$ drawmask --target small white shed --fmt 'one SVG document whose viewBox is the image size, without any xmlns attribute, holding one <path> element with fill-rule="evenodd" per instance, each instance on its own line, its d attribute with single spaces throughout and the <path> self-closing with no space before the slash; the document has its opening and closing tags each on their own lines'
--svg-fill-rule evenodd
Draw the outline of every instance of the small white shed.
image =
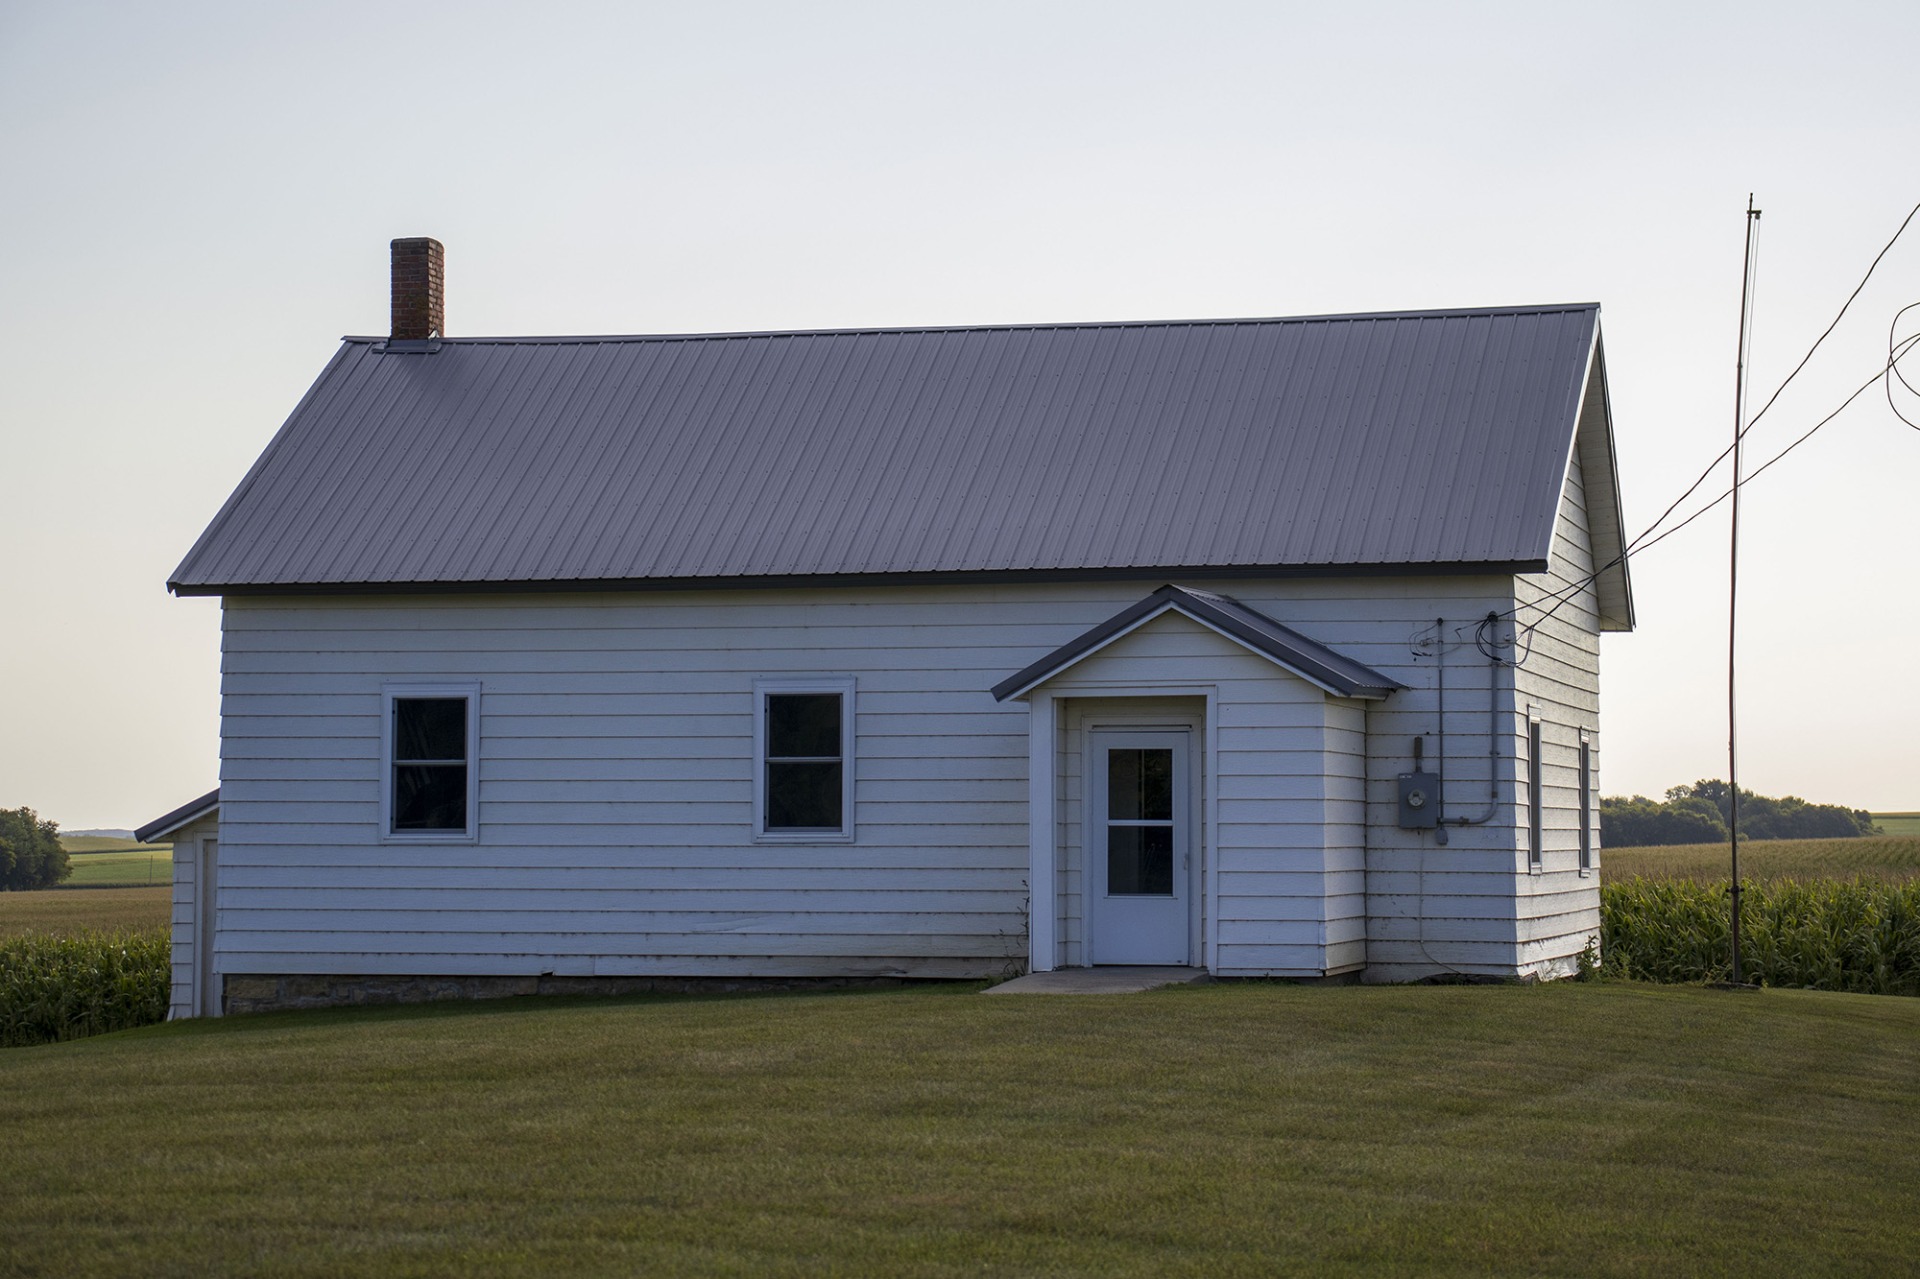
<svg viewBox="0 0 1920 1279">
<path fill-rule="evenodd" d="M 171 988 L 168 1019 L 196 1016 L 218 1016 L 222 1010 L 214 971 L 211 939 L 217 932 L 219 793 L 216 789 L 166 814 L 133 832 L 141 843 L 172 843 Z"/>
</svg>

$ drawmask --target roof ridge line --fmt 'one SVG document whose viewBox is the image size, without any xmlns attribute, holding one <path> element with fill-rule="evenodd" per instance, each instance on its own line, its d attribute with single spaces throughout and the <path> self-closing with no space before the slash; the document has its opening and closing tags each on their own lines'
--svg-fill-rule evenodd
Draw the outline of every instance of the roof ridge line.
<svg viewBox="0 0 1920 1279">
<path fill-rule="evenodd" d="M 779 329 L 647 334 L 567 335 L 503 335 L 436 338 L 437 342 L 450 345 L 569 345 L 801 337 L 1144 328 L 1223 327 L 1250 325 L 1275 325 L 1543 314 L 1598 310 L 1598 302 L 1582 302 L 1277 316 L 1104 321 L 1010 322 L 963 325 L 856 326 L 814 329 Z M 382 345 L 392 340 L 386 336 L 342 335 L 346 343 Z"/>
</svg>

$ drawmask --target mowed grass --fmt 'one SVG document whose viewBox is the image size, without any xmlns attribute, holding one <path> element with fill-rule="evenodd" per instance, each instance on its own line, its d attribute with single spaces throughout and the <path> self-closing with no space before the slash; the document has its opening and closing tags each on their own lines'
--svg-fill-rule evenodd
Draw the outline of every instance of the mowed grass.
<svg viewBox="0 0 1920 1279">
<path fill-rule="evenodd" d="M 59 841 L 68 854 L 85 853 L 118 852 L 132 850 L 146 850 L 152 848 L 169 848 L 171 845 L 148 845 L 129 838 L 110 836 L 60 834 Z"/>
<path fill-rule="evenodd" d="M 1741 844 L 1741 871 L 1743 880 L 1874 878 L 1901 882 L 1920 876 L 1920 836 L 1890 836 L 1844 839 L 1761 841 Z M 1730 880 L 1729 848 L 1725 843 L 1643 848 L 1605 848 L 1601 854 L 1602 877 L 1609 882 L 1620 882 L 1637 876 L 1656 879 Z"/>
<path fill-rule="evenodd" d="M 1887 835 L 1899 835 L 1920 837 L 1920 812 L 1908 812 L 1906 813 L 1877 813 L 1872 815 L 1874 823 L 1882 828 Z"/>
<path fill-rule="evenodd" d="M 171 887 L 95 888 L 82 892 L 47 890 L 24 892 L 0 892 L 0 938 L 34 932 L 67 935 L 82 931 L 121 932 L 165 928 L 171 917 Z"/>
<path fill-rule="evenodd" d="M 61 840 L 69 855 L 70 877 L 59 886 L 63 888 L 90 888 L 111 886 L 170 885 L 172 874 L 170 845 L 144 845 L 131 840 L 90 836 L 63 836 Z"/>
<path fill-rule="evenodd" d="M 1320 988 L 1228 983 L 1127 997 L 978 997 L 965 988 L 724 999 L 541 1000 L 293 1014 L 188 1022 L 0 1054 L 0 1235 L 11 1270 L 35 1274 L 460 1275 L 602 1273 L 679 1275 L 1912 1274 L 1920 1250 L 1920 1001 L 1777 991 L 1750 994 L 1605 982 L 1503 987 Z"/>
</svg>

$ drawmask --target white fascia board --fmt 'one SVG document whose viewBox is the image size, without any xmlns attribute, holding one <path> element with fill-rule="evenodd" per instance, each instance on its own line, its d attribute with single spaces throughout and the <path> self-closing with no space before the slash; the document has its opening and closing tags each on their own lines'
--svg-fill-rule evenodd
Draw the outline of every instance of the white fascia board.
<svg viewBox="0 0 1920 1279">
<path fill-rule="evenodd" d="M 1160 607 L 1057 668 L 1033 680 L 1008 695 L 1006 701 L 1024 698 L 1034 689 L 1060 676 L 1116 642 L 1132 634 L 1171 611 L 1176 612 L 1247 651 L 1304 680 L 1331 697 L 1355 697 L 1359 695 L 1343 693 L 1311 675 L 1248 644 L 1242 639 L 1214 625 L 1185 608 L 1178 601 L 1170 600 Z"/>
</svg>

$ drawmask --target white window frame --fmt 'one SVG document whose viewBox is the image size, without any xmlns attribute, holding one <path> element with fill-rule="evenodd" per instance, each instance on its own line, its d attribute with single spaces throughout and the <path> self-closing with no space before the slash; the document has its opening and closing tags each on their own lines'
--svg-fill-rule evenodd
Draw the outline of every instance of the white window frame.
<svg viewBox="0 0 1920 1279">
<path fill-rule="evenodd" d="M 1527 777 L 1528 788 L 1527 841 L 1528 870 L 1531 875 L 1544 873 L 1545 835 L 1543 794 L 1545 785 L 1544 762 L 1544 734 L 1539 708 L 1529 705 L 1527 737 L 1528 748 Z"/>
<path fill-rule="evenodd" d="M 1596 815 L 1594 802 L 1596 789 L 1593 784 L 1592 749 L 1592 735 L 1590 730 L 1583 728 L 1578 733 L 1578 761 L 1580 772 L 1579 805 L 1581 825 L 1579 844 L 1579 875 L 1590 878 L 1595 869 L 1596 840 L 1594 826 Z"/>
<path fill-rule="evenodd" d="M 451 844 L 476 843 L 479 837 L 479 727 L 481 708 L 481 684 L 475 683 L 434 682 L 430 683 L 391 683 L 382 685 L 379 842 L 386 844 Z M 467 828 L 463 831 L 397 831 L 392 830 L 394 769 L 394 704 L 398 700 L 419 698 L 466 699 Z"/>
<path fill-rule="evenodd" d="M 761 678 L 753 682 L 753 840 L 758 843 L 805 844 L 853 843 L 856 837 L 855 792 L 856 739 L 855 734 L 855 678 L 849 675 L 836 676 Z M 841 695 L 842 828 L 838 829 L 768 829 L 766 821 L 767 751 L 767 702 L 771 695 L 832 693 Z"/>
</svg>

